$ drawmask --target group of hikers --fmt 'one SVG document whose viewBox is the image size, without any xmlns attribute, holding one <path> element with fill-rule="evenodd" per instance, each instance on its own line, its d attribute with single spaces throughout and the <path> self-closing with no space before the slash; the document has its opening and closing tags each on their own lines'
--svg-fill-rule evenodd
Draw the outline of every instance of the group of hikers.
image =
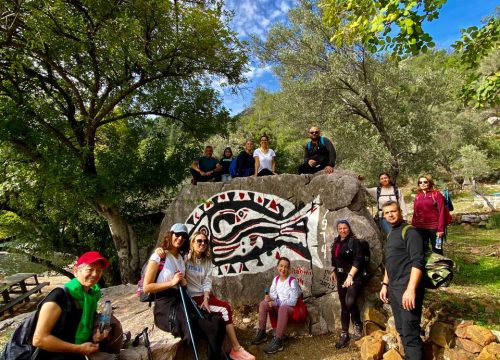
<svg viewBox="0 0 500 360">
<path fill-rule="evenodd" d="M 206 339 L 208 346 L 208 359 L 225 359 L 227 355 L 221 349 L 226 334 L 231 344 L 230 359 L 256 359 L 239 343 L 233 323 L 231 306 L 213 295 L 212 286 L 211 240 L 202 232 L 189 233 L 185 224 L 175 223 L 160 240 L 158 247 L 148 260 L 143 279 L 143 291 L 154 295 L 154 322 L 157 327 L 183 339 L 196 350 L 194 339 L 200 336 Z M 402 340 L 406 359 L 423 359 L 423 347 L 420 335 L 420 322 L 424 293 L 423 277 L 425 251 L 430 245 L 433 251 L 441 253 L 446 227 L 445 198 L 435 188 L 431 177 L 427 175 L 419 176 L 411 227 L 406 221 L 407 209 L 402 192 L 392 181 L 388 173 L 384 172 L 379 175 L 379 186 L 366 190 L 376 198 L 377 208 L 376 220 L 381 230 L 387 234 L 385 271 L 379 296 L 381 301 L 391 305 L 397 330 Z M 109 263 L 103 255 L 95 251 L 84 253 L 77 261 L 74 272 L 75 277 L 61 288 L 56 288 L 39 304 L 31 345 L 37 352 L 37 359 L 106 359 L 106 353 L 117 353 L 126 337 L 118 320 L 114 316 L 106 328 L 98 326 L 97 304 L 101 294 L 97 284 Z M 362 247 L 362 240 L 357 238 L 348 220 L 339 220 L 335 227 L 336 236 L 331 243 L 331 282 L 336 285 L 341 306 L 341 333 L 336 343 L 337 349 L 347 346 L 350 340 L 349 325 L 353 324 L 353 340 L 363 336 L 363 328 L 357 301 L 364 285 L 363 276 L 367 270 Z M 259 305 L 258 329 L 252 343 L 259 344 L 267 341 L 266 325 L 269 317 L 273 330 L 272 338 L 262 350 L 270 355 L 284 349 L 286 326 L 293 319 L 298 306 L 304 306 L 301 289 L 296 279 L 290 275 L 291 261 L 282 256 L 277 262 L 277 274 Z M 335 164 L 335 151 L 330 141 L 322 137 L 317 126 L 310 129 L 311 144 L 306 146 L 306 157 L 300 172 L 313 172 L 323 169 L 328 173 L 333 171 Z M 274 153 L 267 145 L 269 139 L 263 135 L 257 157 L 251 158 L 252 143 L 248 141 L 241 163 L 253 165 L 246 174 L 256 176 L 274 173 Z M 214 172 L 202 170 L 203 162 L 197 162 L 200 177 L 214 176 Z M 8 353 L 8 343 L 2 355 L 2 359 L 14 359 Z M 186 302 L 184 293 L 192 299 Z M 225 154 L 230 155 L 230 149 L 226 149 Z"/>
<path fill-rule="evenodd" d="M 276 153 L 269 146 L 269 136 L 265 134 L 260 137 L 260 144 L 258 148 L 254 150 L 254 141 L 249 139 L 245 142 L 244 150 L 234 157 L 230 147 L 225 148 L 221 159 L 219 160 L 213 156 L 213 147 L 209 145 L 205 147 L 203 156 L 192 163 L 190 171 L 192 176 L 192 184 L 197 184 L 198 182 L 221 181 L 228 181 L 235 177 L 265 176 L 276 175 Z M 309 136 L 310 140 L 305 147 L 304 162 L 299 166 L 298 170 L 299 174 L 311 174 L 323 170 L 328 174 L 333 172 L 336 161 L 336 153 L 335 148 L 330 140 L 326 137 L 321 136 L 319 127 L 314 126 L 309 129 Z"/>
</svg>

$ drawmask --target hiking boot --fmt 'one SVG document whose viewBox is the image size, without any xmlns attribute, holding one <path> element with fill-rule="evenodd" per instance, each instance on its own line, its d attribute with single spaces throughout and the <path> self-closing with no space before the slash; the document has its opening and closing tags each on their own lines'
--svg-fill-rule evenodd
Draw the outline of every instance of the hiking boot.
<svg viewBox="0 0 500 360">
<path fill-rule="evenodd" d="M 358 340 L 363 337 L 363 325 L 361 324 L 354 324 L 354 333 L 353 338 L 354 340 Z"/>
<path fill-rule="evenodd" d="M 236 352 L 233 348 L 229 354 L 230 358 L 233 360 L 255 360 L 255 356 L 254 356 L 247 351 L 241 346 L 240 347 Z"/>
<path fill-rule="evenodd" d="M 335 343 L 335 347 L 339 349 L 347 346 L 349 342 L 349 336 L 347 332 L 342 331 L 342 332 L 336 344 Z"/>
<path fill-rule="evenodd" d="M 272 340 L 264 347 L 263 351 L 267 354 L 273 354 L 280 351 L 283 351 L 284 347 L 282 338 L 275 336 L 274 336 Z"/>
<path fill-rule="evenodd" d="M 257 333 L 255 337 L 252 341 L 252 344 L 260 344 L 266 341 L 267 340 L 267 336 L 265 330 L 263 329 L 258 329 Z"/>
</svg>

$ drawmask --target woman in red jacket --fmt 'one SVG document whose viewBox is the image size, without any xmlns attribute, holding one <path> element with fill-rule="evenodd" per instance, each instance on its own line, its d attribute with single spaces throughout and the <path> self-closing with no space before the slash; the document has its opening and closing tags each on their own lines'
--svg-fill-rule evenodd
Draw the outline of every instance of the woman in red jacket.
<svg viewBox="0 0 500 360">
<path fill-rule="evenodd" d="M 443 254 L 442 246 L 445 235 L 445 199 L 441 192 L 434 188 L 434 184 L 430 175 L 423 175 L 418 178 L 417 192 L 414 203 L 412 224 L 427 244 L 431 243 L 433 252 Z"/>
</svg>

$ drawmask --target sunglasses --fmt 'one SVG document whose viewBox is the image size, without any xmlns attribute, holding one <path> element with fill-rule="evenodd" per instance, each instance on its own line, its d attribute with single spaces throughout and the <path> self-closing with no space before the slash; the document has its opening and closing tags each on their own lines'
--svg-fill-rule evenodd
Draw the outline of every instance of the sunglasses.
<svg viewBox="0 0 500 360">
<path fill-rule="evenodd" d="M 178 233 L 174 232 L 174 235 L 178 237 L 180 236 L 181 237 L 185 239 L 187 236 L 187 234 L 183 232 Z"/>
<path fill-rule="evenodd" d="M 426 180 L 422 181 L 418 181 L 418 184 L 426 184 L 430 183 Z"/>
<path fill-rule="evenodd" d="M 208 244 L 208 240 L 206 239 L 204 240 L 198 239 L 196 240 L 197 244 Z"/>
<path fill-rule="evenodd" d="M 309 133 L 313 135 L 318 134 L 319 134 L 319 131 L 310 131 Z"/>
</svg>

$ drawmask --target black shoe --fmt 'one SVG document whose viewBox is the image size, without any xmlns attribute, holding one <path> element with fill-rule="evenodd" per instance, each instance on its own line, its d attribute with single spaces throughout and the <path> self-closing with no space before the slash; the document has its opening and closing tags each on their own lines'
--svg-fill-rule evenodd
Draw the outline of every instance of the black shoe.
<svg viewBox="0 0 500 360">
<path fill-rule="evenodd" d="M 268 345 L 265 346 L 263 350 L 266 354 L 273 354 L 280 351 L 283 351 L 284 347 L 282 338 L 275 336 Z"/>
<path fill-rule="evenodd" d="M 354 324 L 354 331 L 353 340 L 358 340 L 363 337 L 363 325 L 361 324 Z"/>
<path fill-rule="evenodd" d="M 349 337 L 348 333 L 343 331 L 340 336 L 335 346 L 335 347 L 339 349 L 347 346 L 349 342 Z"/>
<path fill-rule="evenodd" d="M 252 341 L 252 344 L 260 344 L 266 341 L 267 341 L 267 337 L 266 332 L 264 329 L 258 329 L 257 333 L 255 337 Z"/>
</svg>

